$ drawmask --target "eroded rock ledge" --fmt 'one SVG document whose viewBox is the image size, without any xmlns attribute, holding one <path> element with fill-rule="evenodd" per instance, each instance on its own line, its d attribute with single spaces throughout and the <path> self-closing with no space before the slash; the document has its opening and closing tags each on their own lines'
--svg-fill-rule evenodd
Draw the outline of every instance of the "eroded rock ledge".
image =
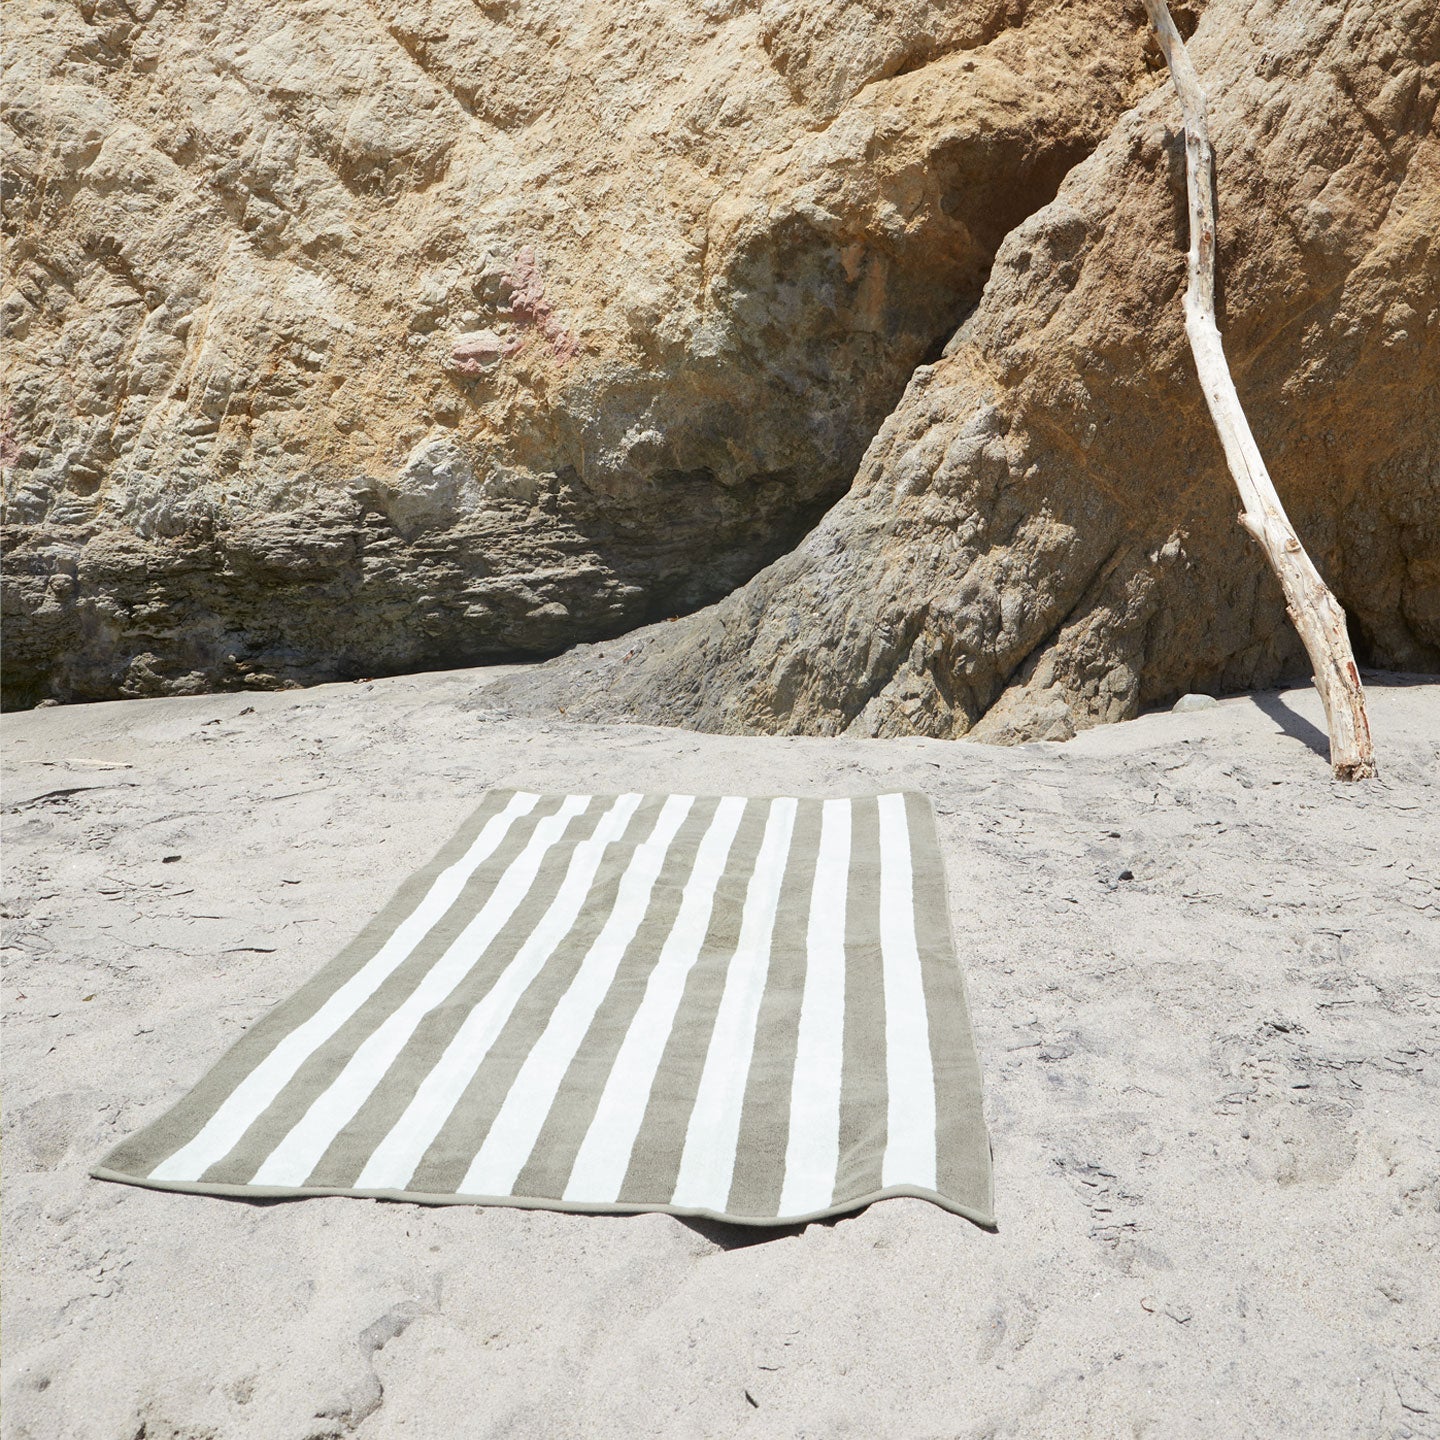
<svg viewBox="0 0 1440 1440">
<path fill-rule="evenodd" d="M 551 651 L 714 601 L 791 547 L 842 492 L 917 364 L 934 356 L 980 294 L 997 248 L 1149 86 L 1141 17 L 1092 0 L 1028 4 L 606 3 L 581 8 L 446 0 L 249 4 L 20 0 L 8 9 L 7 191 L 6 704 L 282 684 Z"/>
</svg>

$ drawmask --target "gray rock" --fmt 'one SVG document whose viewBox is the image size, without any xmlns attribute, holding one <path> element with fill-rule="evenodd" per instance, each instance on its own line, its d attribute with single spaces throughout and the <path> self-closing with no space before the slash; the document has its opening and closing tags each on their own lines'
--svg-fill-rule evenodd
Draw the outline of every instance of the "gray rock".
<svg viewBox="0 0 1440 1440">
<path fill-rule="evenodd" d="M 1203 694 L 1187 693 L 1179 698 L 1171 708 L 1172 712 L 1183 714 L 1218 708 L 1219 701 L 1212 696 Z"/>
</svg>

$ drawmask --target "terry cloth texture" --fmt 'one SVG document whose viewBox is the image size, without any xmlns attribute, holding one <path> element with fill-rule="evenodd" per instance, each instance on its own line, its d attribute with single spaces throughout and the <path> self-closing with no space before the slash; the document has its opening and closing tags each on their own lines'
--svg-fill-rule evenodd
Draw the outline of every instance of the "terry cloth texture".
<svg viewBox="0 0 1440 1440">
<path fill-rule="evenodd" d="M 408 881 L 367 930 L 299 992 L 263 1017 L 176 1107 L 107 1156 L 95 1176 L 163 1189 L 251 1197 L 351 1194 L 432 1203 L 506 1204 L 592 1212 L 662 1211 L 747 1224 L 780 1224 L 844 1213 L 888 1195 L 920 1196 L 985 1226 L 993 1225 L 989 1151 L 962 977 L 950 933 L 944 876 L 929 801 L 916 793 L 830 799 L 553 795 L 496 791 L 427 868 Z"/>
</svg>

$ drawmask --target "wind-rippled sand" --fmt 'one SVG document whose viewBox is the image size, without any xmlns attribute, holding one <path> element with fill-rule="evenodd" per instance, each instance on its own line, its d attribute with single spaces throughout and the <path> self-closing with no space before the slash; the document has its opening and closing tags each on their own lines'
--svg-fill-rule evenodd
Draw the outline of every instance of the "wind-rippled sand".
<svg viewBox="0 0 1440 1440">
<path fill-rule="evenodd" d="M 944 742 L 751 739 L 513 718 L 487 701 L 485 671 L 300 690 L 68 707 L 6 717 L 4 1433 L 7 1440 L 575 1437 L 1235 1437 L 1440 1436 L 1440 685 L 1377 678 L 1370 692 L 1383 781 L 1346 787 L 1330 779 L 1313 691 L 1264 694 L 1010 750 Z M 916 787 L 936 802 L 982 1061 L 996 1161 L 998 1236 L 911 1199 L 771 1239 L 661 1216 L 618 1218 L 331 1199 L 258 1205 L 128 1188 L 86 1178 L 106 1149 L 172 1103 L 250 1023 L 328 959 L 491 787 L 810 794 Z"/>
</svg>

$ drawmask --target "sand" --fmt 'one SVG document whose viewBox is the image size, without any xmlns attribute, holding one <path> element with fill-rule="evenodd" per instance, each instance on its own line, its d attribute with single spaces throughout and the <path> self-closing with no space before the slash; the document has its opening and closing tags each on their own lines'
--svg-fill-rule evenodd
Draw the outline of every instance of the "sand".
<svg viewBox="0 0 1440 1440">
<path fill-rule="evenodd" d="M 4 1433 L 8 1440 L 360 1437 L 1069 1437 L 1440 1436 L 1440 684 L 1376 678 L 1370 697 L 1384 780 L 1347 788 L 1330 779 L 1312 690 L 1263 694 L 1008 750 L 949 742 L 747 739 L 511 717 L 486 690 L 494 671 L 427 675 L 301 691 L 74 706 L 6 717 Z M 620 1218 L 333 1199 L 251 1205 L 91 1181 L 86 1167 L 184 1091 L 250 1022 L 326 961 L 490 786 L 819 793 L 915 786 L 936 802 L 985 1077 L 1001 1230 L 990 1235 L 921 1201 L 887 1200 L 854 1217 L 769 1237 L 660 1216 Z"/>
</svg>

